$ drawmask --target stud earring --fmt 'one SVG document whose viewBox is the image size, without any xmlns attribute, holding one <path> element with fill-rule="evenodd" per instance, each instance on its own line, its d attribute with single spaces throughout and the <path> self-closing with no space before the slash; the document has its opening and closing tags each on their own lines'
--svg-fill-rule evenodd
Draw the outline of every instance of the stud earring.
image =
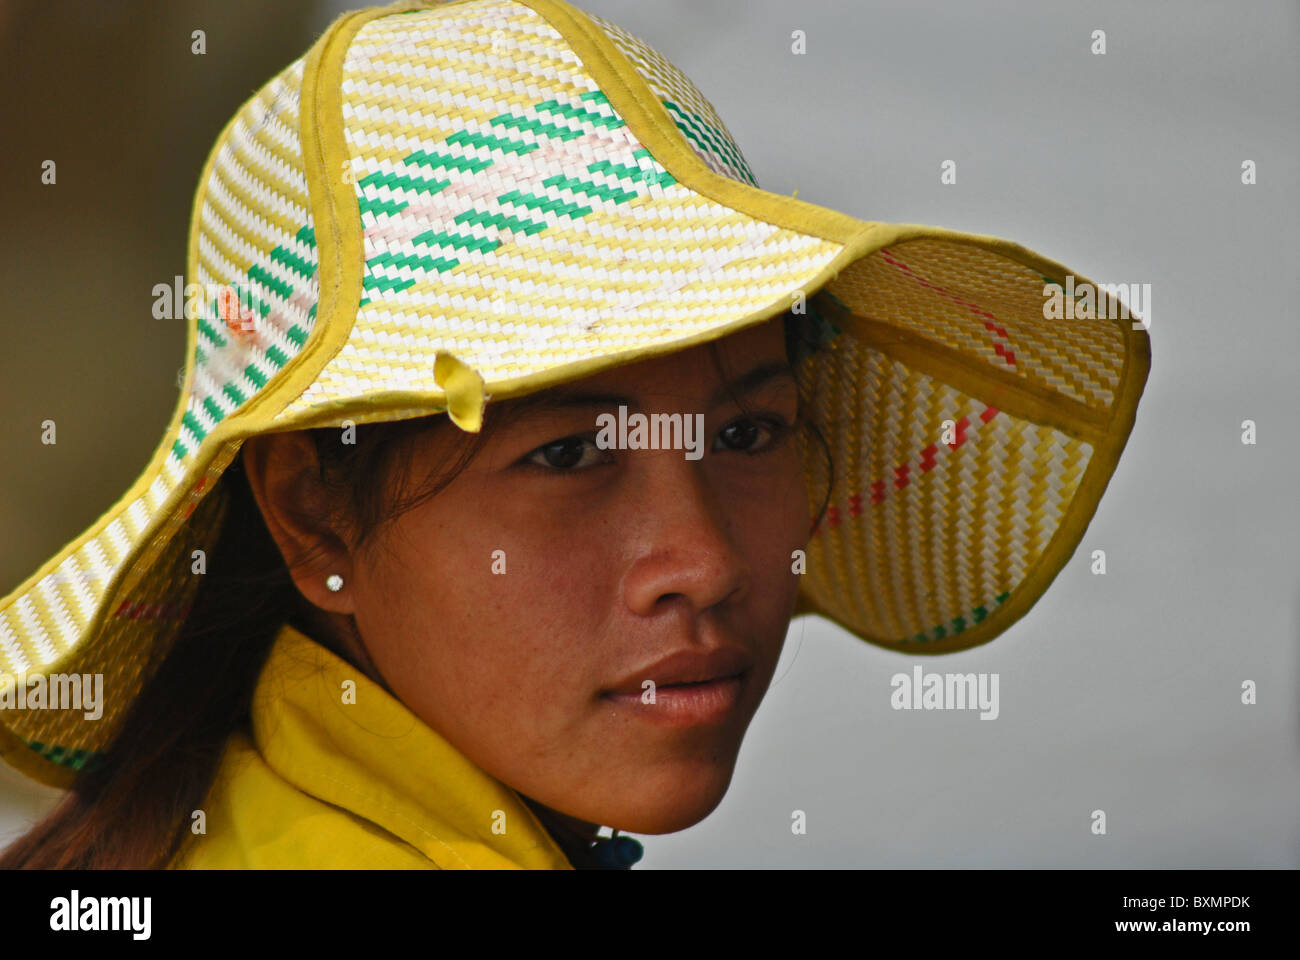
<svg viewBox="0 0 1300 960">
<path fill-rule="evenodd" d="M 340 591 L 343 585 L 343 578 L 337 574 L 331 574 L 326 579 L 326 587 L 332 592 L 336 592 Z"/>
</svg>

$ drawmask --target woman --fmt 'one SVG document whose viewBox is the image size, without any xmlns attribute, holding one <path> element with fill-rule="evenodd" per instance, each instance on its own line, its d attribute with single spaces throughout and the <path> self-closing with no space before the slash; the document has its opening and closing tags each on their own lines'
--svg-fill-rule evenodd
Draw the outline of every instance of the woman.
<svg viewBox="0 0 1300 960">
<path fill-rule="evenodd" d="M 557 0 L 465 0 L 439 6 L 402 5 L 350 13 L 243 107 L 219 138 L 197 191 L 190 247 L 190 352 L 187 380 L 164 442 L 131 492 L 0 605 L 3 757 L 39 780 L 72 788 L 63 804 L 0 857 L 3 866 L 339 867 L 624 867 L 637 859 L 640 845 L 616 832 L 672 833 L 705 818 L 725 794 L 744 732 L 768 686 L 792 615 L 818 612 L 878 646 L 938 654 L 989 641 L 1031 607 L 1075 549 L 1129 435 L 1150 362 L 1146 330 L 1108 309 L 1045 321 L 1070 271 L 1010 242 L 934 228 L 871 223 L 758 189 L 740 151 L 700 91 L 642 40 Z M 42 674 L 104 678 L 100 717 L 18 699 Z"/>
</svg>

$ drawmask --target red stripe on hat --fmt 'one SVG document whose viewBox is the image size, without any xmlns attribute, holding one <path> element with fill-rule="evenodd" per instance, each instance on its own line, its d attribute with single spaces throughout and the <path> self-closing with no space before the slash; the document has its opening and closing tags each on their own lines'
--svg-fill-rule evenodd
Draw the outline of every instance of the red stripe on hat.
<svg viewBox="0 0 1300 960">
<path fill-rule="evenodd" d="M 879 254 L 887 262 L 904 272 L 919 284 L 964 307 L 983 319 L 985 328 L 999 336 L 1006 342 L 1009 338 L 1004 328 L 996 323 L 996 318 L 992 313 L 973 303 L 951 293 L 942 287 L 921 277 L 905 264 L 891 256 L 887 249 L 882 249 Z M 1014 352 L 1008 349 L 1009 344 L 995 343 L 994 350 L 1010 366 L 1016 366 Z"/>
<path fill-rule="evenodd" d="M 188 519 L 194 511 L 201 494 L 207 482 L 207 475 L 200 478 L 194 489 L 191 499 L 184 512 L 183 516 Z"/>
<path fill-rule="evenodd" d="M 999 412 L 995 407 L 987 406 L 977 415 L 975 423 L 967 416 L 963 416 L 955 425 L 955 441 L 949 444 L 930 444 L 907 461 L 894 468 L 892 484 L 882 478 L 871 482 L 868 486 L 870 504 L 876 507 L 888 497 L 890 489 L 902 490 L 909 486 L 914 478 L 913 469 L 926 473 L 933 469 L 943 452 L 957 449 L 968 441 L 974 432 L 997 416 Z M 847 499 L 849 517 L 858 517 L 864 513 L 862 507 L 864 496 L 861 492 L 853 492 Z M 837 527 L 843 522 L 839 505 L 829 505 L 825 515 L 826 526 Z M 823 528 L 821 523 L 812 532 L 812 536 L 817 536 Z"/>
<path fill-rule="evenodd" d="M 964 417 L 955 424 L 955 441 L 947 445 L 951 449 L 955 449 L 963 444 L 967 438 L 966 431 L 970 426 L 970 422 L 968 417 Z"/>
</svg>

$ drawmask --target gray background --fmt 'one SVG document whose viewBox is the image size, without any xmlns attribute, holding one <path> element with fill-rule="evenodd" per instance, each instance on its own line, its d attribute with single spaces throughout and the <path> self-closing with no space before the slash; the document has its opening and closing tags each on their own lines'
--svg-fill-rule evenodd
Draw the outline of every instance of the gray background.
<svg viewBox="0 0 1300 960">
<path fill-rule="evenodd" d="M 681 834 L 647 838 L 643 867 L 1294 867 L 1300 864 L 1300 662 L 1300 508 L 1298 490 L 1297 174 L 1300 13 L 1295 3 L 937 3 L 586 0 L 578 4 L 642 37 L 690 75 L 717 108 L 765 188 L 874 220 L 926 223 L 1011 238 L 1099 281 L 1152 284 L 1152 371 L 1129 445 L 1079 550 L 1038 605 L 998 640 L 972 651 L 919 661 L 927 670 L 1000 673 L 1001 715 L 891 710 L 889 678 L 917 659 L 867 646 L 824 620 L 795 621 L 772 688 L 746 739 L 731 790 L 713 816 Z M 171 414 L 184 334 L 149 318 L 150 285 L 183 269 L 185 218 L 199 167 L 222 122 L 265 77 L 300 53 L 345 4 L 227 4 L 220 18 L 243 17 L 243 29 L 224 28 L 204 4 L 157 6 L 126 81 L 103 92 L 107 121 L 137 124 L 143 143 L 97 146 L 110 193 L 146 187 L 146 210 L 61 186 L 63 208 L 15 181 L 43 151 L 42 130 L 72 151 L 96 132 L 47 119 L 97 84 L 91 65 L 65 63 L 56 88 L 23 100 L 22 145 L 5 146 L 3 189 L 18 191 L 0 270 L 11 298 L 0 310 L 6 345 L 0 381 L 10 456 L 0 470 L 0 519 L 6 543 L 0 592 L 7 592 L 106 509 L 144 467 Z M 0 768 L 0 844 L 13 837 L 57 796 Z M 49 4 L 51 57 L 72 33 L 88 45 L 139 25 L 94 22 L 91 6 Z M 141 273 L 130 294 L 143 308 L 86 314 L 84 300 L 134 263 Z M 207 75 L 172 50 L 196 24 L 210 28 Z M 42 454 L 29 425 L 51 415 L 60 420 L 59 452 Z M 212 44 L 229 43 L 230 77 L 216 77 Z M 1089 54 L 1091 30 L 1107 31 L 1107 55 Z M 1258 185 L 1240 184 L 1241 160 L 1257 161 Z M 790 54 L 791 30 L 807 31 L 807 55 Z M 1106 550 L 1108 575 L 1090 574 L 1089 554 Z M 1240 704 L 1241 681 L 1258 683 L 1258 705 Z M 939 164 L 956 160 L 957 185 L 940 185 Z M 1106 810 L 1108 835 L 1091 834 L 1089 813 Z M 1258 445 L 1239 442 L 1244 418 L 1258 423 Z M 807 812 L 807 836 L 790 833 L 793 809 Z M 34 29 L 19 8 L 0 30 Z M 93 264 L 68 262 L 67 248 L 79 241 Z M 82 284 L 80 311 L 56 288 Z M 9 74 L 6 92 L 33 81 Z"/>
</svg>

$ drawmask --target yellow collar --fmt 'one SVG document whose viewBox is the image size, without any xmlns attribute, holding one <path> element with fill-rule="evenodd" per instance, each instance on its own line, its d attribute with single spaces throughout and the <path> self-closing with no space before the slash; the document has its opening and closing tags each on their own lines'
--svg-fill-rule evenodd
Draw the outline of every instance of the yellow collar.
<svg viewBox="0 0 1300 960">
<path fill-rule="evenodd" d="M 563 852 L 515 792 L 479 768 L 405 706 L 358 669 L 287 624 L 278 635 L 255 689 L 252 705 L 253 740 L 268 766 L 297 789 L 373 822 L 401 838 L 444 869 L 489 868 L 572 869 Z"/>
</svg>

